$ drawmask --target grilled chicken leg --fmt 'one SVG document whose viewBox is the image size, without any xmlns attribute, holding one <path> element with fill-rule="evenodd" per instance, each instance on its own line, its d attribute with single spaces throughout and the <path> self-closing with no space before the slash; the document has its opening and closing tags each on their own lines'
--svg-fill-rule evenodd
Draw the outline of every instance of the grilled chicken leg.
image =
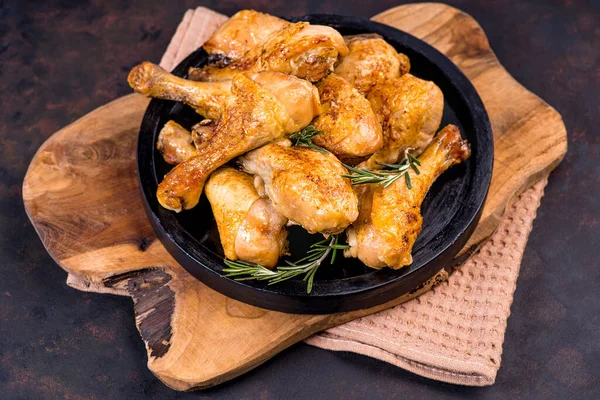
<svg viewBox="0 0 600 400">
<path fill-rule="evenodd" d="M 254 75 L 237 74 L 232 81 L 231 92 L 234 98 L 227 105 L 212 134 L 206 135 L 206 141 L 201 147 L 199 156 L 190 159 L 172 169 L 160 184 L 157 193 L 159 203 L 164 207 L 178 212 L 195 206 L 199 199 L 205 182 L 211 172 L 235 157 L 291 133 L 298 131 L 307 125 L 320 112 L 320 105 L 316 88 L 306 81 L 285 74 L 265 72 Z"/>
<path fill-rule="evenodd" d="M 189 105 L 206 118 L 217 119 L 237 100 L 232 91 L 232 81 L 212 82 L 199 82 L 180 78 L 149 62 L 143 62 L 132 69 L 128 79 L 130 85 L 135 91 L 147 96 L 176 101 L 180 101 Z M 276 72 L 264 71 L 255 73 L 247 73 L 246 76 L 268 91 L 287 107 L 291 120 L 302 127 L 306 126 L 310 121 L 306 121 L 318 101 L 318 92 L 310 83 L 292 76 Z M 309 94 L 313 99 L 307 98 L 307 94 Z"/>
<path fill-rule="evenodd" d="M 231 260 L 241 260 L 258 264 L 270 268 L 275 266 L 280 256 L 287 250 L 287 232 L 284 226 L 288 220 L 275 210 L 270 200 L 259 196 L 254 186 L 254 177 L 230 167 L 222 167 L 212 173 L 206 184 L 205 191 L 217 223 L 220 238 L 226 257 Z"/>
<path fill-rule="evenodd" d="M 360 202 L 360 215 L 348 230 L 348 242 L 351 247 L 344 252 L 347 257 L 357 257 L 369 267 L 379 269 L 387 266 L 397 269 L 412 263 L 411 251 L 422 226 L 421 205 L 426 194 L 435 179 L 448 168 L 469 158 L 470 152 L 467 142 L 461 138 L 459 129 L 453 125 L 449 125 L 442 129 L 420 158 L 420 176 L 410 170 L 412 189 L 408 189 L 404 179 L 399 179 L 386 188 L 381 185 L 371 184 L 358 187 Z"/>
<path fill-rule="evenodd" d="M 314 136 L 313 143 L 330 151 L 342 161 L 354 165 L 376 152 L 383 146 L 383 139 L 381 126 L 369 102 L 343 78 L 335 74 L 331 74 L 317 84 L 322 105 L 322 113 L 313 121 L 313 125 L 324 133 Z"/>
<path fill-rule="evenodd" d="M 410 68 L 410 60 L 406 55 L 399 53 L 379 35 L 375 34 L 359 34 L 361 35 L 347 36 L 344 37 L 349 50 L 348 54 L 342 57 L 340 62 L 335 69 L 335 73 L 345 78 L 362 94 L 366 96 L 375 85 L 385 82 L 386 80 L 396 78 L 409 72 Z"/>
<path fill-rule="evenodd" d="M 334 28 L 318 25 L 311 25 L 306 22 L 299 22 L 286 26 L 282 29 L 272 34 L 260 45 L 251 49 L 240 59 L 222 68 L 209 65 L 202 68 L 191 68 L 189 73 L 190 79 L 205 81 L 217 81 L 231 79 L 233 75 L 243 71 L 275 71 L 293 75 L 313 82 L 317 82 L 332 71 L 339 55 L 346 55 L 348 50 L 341 35 Z"/>
<path fill-rule="evenodd" d="M 242 10 L 233 15 L 230 19 L 215 31 L 208 41 L 204 43 L 203 47 L 208 54 L 213 55 L 217 55 L 225 59 L 225 63 L 242 58 L 246 52 L 259 46 L 272 34 L 282 29 L 291 23 L 269 14 L 259 12 L 252 10 Z"/>
<path fill-rule="evenodd" d="M 258 176 L 264 185 L 264 190 L 273 203 L 275 209 L 294 223 L 302 226 L 310 233 L 336 234 L 342 231 L 358 217 L 358 201 L 349 180 L 341 177 L 348 172 L 332 154 L 324 154 L 315 150 L 303 147 L 291 147 L 287 145 L 271 143 L 252 151 L 238 158 L 239 162 L 245 171 Z"/>
<path fill-rule="evenodd" d="M 131 70 L 128 77 L 129 85 L 137 92 L 151 97 L 183 102 L 189 105 L 206 118 L 219 118 L 227 105 L 232 99 L 231 88 L 232 80 L 217 82 L 197 82 L 181 78 L 169 73 L 159 66 L 149 62 L 142 62 Z"/>
<path fill-rule="evenodd" d="M 365 162 L 360 165 L 361 168 L 378 169 L 383 168 L 377 163 L 396 163 L 407 149 L 412 149 L 411 154 L 416 155 L 420 154 L 431 141 L 441 122 L 444 103 L 443 93 L 435 83 L 417 78 L 410 74 L 406 74 L 398 78 L 391 79 L 374 87 L 369 94 L 368 98 L 383 128 L 384 145 L 381 149 Z"/>
</svg>

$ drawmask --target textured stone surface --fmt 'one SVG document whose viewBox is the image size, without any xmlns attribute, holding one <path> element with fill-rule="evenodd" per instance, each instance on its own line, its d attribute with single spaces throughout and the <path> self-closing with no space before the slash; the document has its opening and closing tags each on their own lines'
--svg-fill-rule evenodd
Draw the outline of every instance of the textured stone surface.
<svg viewBox="0 0 600 400">
<path fill-rule="evenodd" d="M 0 1 L 0 252 L 1 256 L 0 305 L 0 386 L 4 398 L 133 398 L 146 396 L 162 398 L 229 396 L 233 398 L 296 398 L 300 397 L 391 398 L 487 397 L 492 398 L 597 398 L 600 391 L 600 346 L 597 333 L 600 329 L 598 247 L 591 244 L 600 234 L 600 174 L 597 161 L 600 156 L 599 114 L 600 10 L 597 2 L 557 1 L 453 1 L 449 3 L 473 15 L 482 24 L 500 61 L 518 80 L 561 112 L 569 131 L 569 153 L 551 177 L 525 253 L 506 338 L 502 365 L 495 385 L 488 388 L 464 388 L 430 381 L 386 364 L 356 355 L 326 352 L 303 345 L 294 346 L 266 364 L 232 382 L 198 394 L 174 393 L 153 377 L 145 367 L 145 352 L 134 325 L 130 299 L 82 293 L 65 287 L 65 275 L 50 259 L 26 218 L 20 197 L 20 186 L 28 163 L 38 146 L 54 131 L 110 100 L 130 92 L 124 80 L 130 67 L 144 59 L 158 61 L 185 10 L 201 4 L 228 15 L 245 6 L 285 15 L 324 12 L 369 16 L 399 3 L 391 0 L 374 3 L 327 1 L 188 1 L 156 2 L 128 1 L 76 1 L 44 2 Z"/>
</svg>

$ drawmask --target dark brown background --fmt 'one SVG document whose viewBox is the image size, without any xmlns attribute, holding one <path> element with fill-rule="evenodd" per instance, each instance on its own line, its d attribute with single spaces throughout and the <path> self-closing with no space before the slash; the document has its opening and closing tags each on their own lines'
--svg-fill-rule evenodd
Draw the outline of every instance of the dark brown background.
<svg viewBox="0 0 600 400">
<path fill-rule="evenodd" d="M 485 1 L 469 0 L 449 2 L 475 17 L 487 33 L 493 49 L 510 73 L 562 113 L 569 133 L 569 153 L 550 179 L 525 255 L 504 345 L 503 361 L 495 386 L 484 388 L 466 388 L 430 381 L 384 363 L 353 354 L 328 352 L 299 344 L 237 380 L 199 393 L 185 394 L 169 390 L 146 369 L 146 354 L 134 325 L 131 301 L 127 298 L 81 293 L 65 286 L 66 275 L 47 254 L 25 215 L 21 198 L 21 184 L 32 154 L 53 132 L 108 101 L 130 92 L 125 79 L 130 68 L 143 59 L 158 62 L 186 9 L 202 4 L 229 15 L 240 9 L 251 7 L 276 14 L 336 13 L 368 17 L 396 5 L 397 1 L 362 2 L 345 0 L 161 1 L 47 1 L 0 1 L 0 398 L 136 398 L 145 396 L 163 399 L 217 397 L 261 399 L 294 398 L 503 398 L 586 399 L 600 397 L 600 140 L 598 132 L 600 105 L 600 1 Z"/>
</svg>

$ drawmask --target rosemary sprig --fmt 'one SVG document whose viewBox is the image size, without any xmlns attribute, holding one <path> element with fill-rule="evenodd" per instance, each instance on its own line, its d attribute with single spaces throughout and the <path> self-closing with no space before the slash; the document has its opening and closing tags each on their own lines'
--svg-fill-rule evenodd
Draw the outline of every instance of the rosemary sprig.
<svg viewBox="0 0 600 400">
<path fill-rule="evenodd" d="M 301 131 L 290 135 L 289 139 L 294 141 L 293 146 L 299 146 L 310 147 L 324 154 L 328 154 L 328 151 L 316 145 L 312 142 L 312 138 L 317 135 L 324 133 L 324 131 L 317 130 L 313 125 L 309 125 Z"/>
<path fill-rule="evenodd" d="M 351 179 L 352 185 L 369 184 L 369 183 L 382 184 L 386 188 L 403 176 L 404 176 L 406 184 L 409 189 L 412 189 L 412 185 L 410 177 L 409 170 L 412 169 L 418 176 L 420 173 L 419 166 L 421 166 L 420 160 L 410 154 L 407 150 L 402 161 L 396 164 L 382 163 L 377 163 L 387 168 L 382 170 L 373 171 L 365 169 L 360 169 L 344 164 L 344 166 L 353 174 L 346 174 L 341 176 Z"/>
<path fill-rule="evenodd" d="M 238 261 L 224 260 L 227 267 L 223 269 L 224 275 L 240 281 L 245 280 L 267 280 L 269 285 L 278 283 L 300 275 L 304 274 L 303 280 L 307 282 L 307 293 L 311 292 L 313 287 L 314 277 L 319 267 L 327 258 L 331 254 L 330 265 L 335 261 L 337 251 L 345 249 L 350 246 L 338 244 L 339 237 L 336 234 L 329 239 L 325 239 L 310 246 L 307 256 L 295 262 L 286 261 L 287 265 L 274 267 L 273 271 L 260 265 L 243 261 Z"/>
</svg>

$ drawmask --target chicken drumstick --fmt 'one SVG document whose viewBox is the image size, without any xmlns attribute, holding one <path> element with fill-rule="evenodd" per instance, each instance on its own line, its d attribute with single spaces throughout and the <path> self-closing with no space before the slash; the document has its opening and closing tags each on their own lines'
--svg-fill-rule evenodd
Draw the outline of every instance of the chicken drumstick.
<svg viewBox="0 0 600 400">
<path fill-rule="evenodd" d="M 461 162 L 469 157 L 470 151 L 466 140 L 462 139 L 458 127 L 451 124 L 442 129 L 420 158 L 420 175 L 409 169 L 412 188 L 408 188 L 403 179 L 399 179 L 386 188 L 377 184 L 359 186 L 360 208 L 359 217 L 348 230 L 348 243 L 351 247 L 344 252 L 346 257 L 357 257 L 369 267 L 378 269 L 388 266 L 396 270 L 412 263 L 412 248 L 422 227 L 421 205 L 427 192 L 437 177 L 450 167 Z"/>
<path fill-rule="evenodd" d="M 379 35 L 375 34 L 359 34 L 361 35 L 345 36 L 344 38 L 348 47 L 349 53 L 341 58 L 340 62 L 335 69 L 335 73 L 345 78 L 362 94 L 366 96 L 375 85 L 385 82 L 386 80 L 396 78 L 409 72 L 410 68 L 410 60 L 406 55 L 399 53 Z"/>
<path fill-rule="evenodd" d="M 339 55 L 346 55 L 348 50 L 341 35 L 331 27 L 319 25 L 311 25 L 305 21 L 286 25 L 283 29 L 270 35 L 262 45 L 252 48 L 241 58 L 222 68 L 210 65 L 200 68 L 191 68 L 189 73 L 190 79 L 205 81 L 217 81 L 230 79 L 234 75 L 242 71 L 275 71 L 293 75 L 313 82 L 317 82 L 332 71 Z"/>
<path fill-rule="evenodd" d="M 335 156 L 304 147 L 290 147 L 288 140 L 286 144 L 274 143 L 266 145 L 241 156 L 238 160 L 245 171 L 259 177 L 264 185 L 258 192 L 264 191 L 272 201 L 275 209 L 294 223 L 302 226 L 310 233 L 336 234 L 342 231 L 358 217 L 358 200 L 349 180 L 342 177 L 347 171 Z"/>
<path fill-rule="evenodd" d="M 415 156 L 419 155 L 431 141 L 441 122 L 444 104 L 443 94 L 435 83 L 417 78 L 410 74 L 406 74 L 398 78 L 388 80 L 381 84 L 376 85 L 371 91 L 368 98 L 383 128 L 384 144 L 382 148 L 359 167 L 373 170 L 384 168 L 378 163 L 396 163 L 406 150 L 411 150 L 411 154 Z"/>
<path fill-rule="evenodd" d="M 231 260 L 241 260 L 258 264 L 270 268 L 276 265 L 279 258 L 287 249 L 287 232 L 284 226 L 288 220 L 277 212 L 269 199 L 260 197 L 254 186 L 254 178 L 250 175 L 230 167 L 222 167 L 212 173 L 206 184 L 205 191 L 217 223 L 220 238 L 226 257 Z"/>
<path fill-rule="evenodd" d="M 197 82 L 178 77 L 166 71 L 162 67 L 146 61 L 134 67 L 130 72 L 128 78 L 129 85 L 137 92 L 151 97 L 182 102 L 189 105 L 206 118 L 219 118 L 227 105 L 232 100 L 231 87 L 231 80 L 218 82 Z"/>
<path fill-rule="evenodd" d="M 241 10 L 235 14 L 215 31 L 203 47 L 208 54 L 218 56 L 224 59 L 225 63 L 240 59 L 250 50 L 261 45 L 270 35 L 280 30 L 290 24 L 289 22 L 269 14 L 259 12 L 252 10 Z"/>
<path fill-rule="evenodd" d="M 317 84 L 322 105 L 322 112 L 312 123 L 317 130 L 324 132 L 313 137 L 313 143 L 330 151 L 343 162 L 354 165 L 376 152 L 383 146 L 383 139 L 381 126 L 368 100 L 363 97 L 350 83 L 343 78 L 335 74 L 331 74 Z"/>
</svg>

